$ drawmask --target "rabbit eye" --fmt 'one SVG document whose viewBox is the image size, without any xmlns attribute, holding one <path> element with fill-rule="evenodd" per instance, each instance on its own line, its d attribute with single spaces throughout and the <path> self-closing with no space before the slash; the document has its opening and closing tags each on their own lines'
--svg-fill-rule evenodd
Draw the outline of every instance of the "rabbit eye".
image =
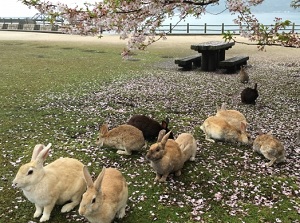
<svg viewBox="0 0 300 223">
<path fill-rule="evenodd" d="M 91 204 L 92 202 L 92 204 L 96 202 L 96 198 L 93 198 Z"/>
<path fill-rule="evenodd" d="M 33 172 L 33 170 L 29 170 L 27 174 L 27 175 L 31 175 Z"/>
<path fill-rule="evenodd" d="M 160 150 L 160 148 L 156 148 L 156 152 L 159 152 Z"/>
</svg>

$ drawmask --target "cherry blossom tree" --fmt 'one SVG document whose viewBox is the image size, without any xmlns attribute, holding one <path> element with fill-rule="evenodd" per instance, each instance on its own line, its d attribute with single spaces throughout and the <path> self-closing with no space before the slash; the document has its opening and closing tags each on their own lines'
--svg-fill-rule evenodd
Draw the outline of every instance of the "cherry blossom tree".
<svg viewBox="0 0 300 223">
<path fill-rule="evenodd" d="M 143 50 L 149 45 L 161 39 L 164 39 L 168 33 L 156 31 L 167 18 L 175 17 L 175 13 L 179 14 L 179 20 L 177 24 L 189 16 L 193 16 L 198 18 L 205 14 L 207 5 L 215 5 L 219 4 L 219 0 L 123 0 L 104 0 L 100 2 L 90 3 L 86 3 L 82 6 L 70 7 L 66 4 L 60 3 L 55 4 L 49 1 L 33 0 L 21 0 L 25 5 L 34 7 L 44 14 L 47 14 L 50 21 L 54 21 L 58 17 L 63 18 L 65 22 L 64 31 L 84 35 L 101 35 L 101 30 L 110 31 L 119 34 L 121 39 L 128 39 L 127 47 L 124 49 L 123 56 L 125 56 L 133 49 L 138 49 Z M 234 21 L 240 28 L 240 35 L 247 38 L 257 45 L 260 50 L 264 49 L 266 45 L 276 45 L 294 47 L 300 47 L 300 39 L 298 34 L 291 31 L 286 33 L 281 30 L 291 25 L 291 21 L 284 21 L 280 18 L 275 18 L 272 26 L 263 26 L 251 12 L 251 8 L 262 3 L 265 0 L 226 0 L 226 6 L 230 13 L 238 15 Z M 223 34 L 225 41 L 235 41 L 233 33 L 228 32 Z M 291 6 L 296 8 L 299 7 L 299 0 L 292 0 Z"/>
<path fill-rule="evenodd" d="M 298 8 L 300 7 L 300 0 L 292 0 L 291 5 L 291 7 Z"/>
</svg>

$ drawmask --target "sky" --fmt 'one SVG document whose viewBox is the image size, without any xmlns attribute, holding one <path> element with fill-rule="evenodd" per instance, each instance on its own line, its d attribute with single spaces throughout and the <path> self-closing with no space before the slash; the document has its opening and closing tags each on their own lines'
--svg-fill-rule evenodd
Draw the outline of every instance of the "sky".
<svg viewBox="0 0 300 223">
<path fill-rule="evenodd" d="M 25 17 L 30 17 L 30 18 L 35 15 L 35 14 L 39 12 L 32 7 L 31 9 L 30 9 L 19 1 L 17 0 L 0 0 L 0 17 L 20 17 L 18 18 Z M 80 3 L 89 2 L 93 3 L 101 0 L 53 0 L 51 1 L 55 3 L 58 2 L 58 1 L 72 6 L 78 4 L 80 5 Z M 271 4 L 282 1 L 283 0 L 265 0 L 266 3 Z M 223 0 L 222 0 L 220 6 L 223 10 L 225 6 L 224 5 Z M 288 4 L 288 7 L 291 0 L 284 0 L 289 2 L 289 3 L 285 2 L 285 4 Z M 261 7 L 264 8 L 263 4 Z"/>
<path fill-rule="evenodd" d="M 19 1 L 17 0 L 0 0 L 0 17 L 30 17 L 30 18 L 39 12 L 32 7 L 31 9 Z M 73 4 L 81 2 L 96 2 L 87 0 L 83 1 L 77 0 L 61 0 L 58 2 L 62 2 L 68 4 Z M 51 1 L 55 3 L 58 1 L 56 0 Z"/>
</svg>

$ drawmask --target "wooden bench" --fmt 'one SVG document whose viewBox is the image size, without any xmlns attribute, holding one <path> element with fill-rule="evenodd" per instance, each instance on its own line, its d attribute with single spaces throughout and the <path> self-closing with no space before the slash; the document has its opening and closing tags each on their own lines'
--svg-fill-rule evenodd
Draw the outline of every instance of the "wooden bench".
<svg viewBox="0 0 300 223">
<path fill-rule="evenodd" d="M 242 56 L 238 56 L 227 59 L 219 62 L 219 68 L 226 68 L 227 70 L 227 72 L 233 73 L 237 71 L 240 67 L 241 65 L 245 65 L 247 64 L 247 60 L 249 60 L 249 56 L 241 55 Z"/>
<path fill-rule="evenodd" d="M 190 56 L 178 59 L 175 59 L 175 64 L 178 64 L 178 66 L 183 68 L 185 70 L 191 70 L 193 66 L 193 65 L 197 67 L 200 67 L 201 65 L 201 55 L 199 54 L 191 56 Z"/>
</svg>

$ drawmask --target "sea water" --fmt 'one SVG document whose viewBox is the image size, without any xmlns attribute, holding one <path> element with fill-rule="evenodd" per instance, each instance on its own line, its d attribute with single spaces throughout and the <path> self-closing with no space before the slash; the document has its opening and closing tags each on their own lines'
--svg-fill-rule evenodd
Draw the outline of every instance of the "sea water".
<svg viewBox="0 0 300 223">
<path fill-rule="evenodd" d="M 238 16 L 237 14 L 233 15 L 229 13 L 223 13 L 216 15 L 207 13 L 198 18 L 190 16 L 183 20 L 179 22 L 179 25 L 184 25 L 188 23 L 191 25 L 204 25 L 205 23 L 209 25 L 220 25 L 223 23 L 227 25 L 234 25 L 234 21 L 233 20 Z M 274 20 L 277 16 L 277 18 L 282 18 L 282 21 L 289 20 L 296 25 L 300 25 L 300 12 L 274 12 L 270 13 L 256 13 L 254 14 L 259 21 L 259 23 L 266 25 L 274 24 Z M 169 23 L 175 24 L 179 21 L 179 17 L 178 16 L 174 16 L 174 17 L 166 19 L 163 24 L 166 25 L 171 24 Z"/>
</svg>

